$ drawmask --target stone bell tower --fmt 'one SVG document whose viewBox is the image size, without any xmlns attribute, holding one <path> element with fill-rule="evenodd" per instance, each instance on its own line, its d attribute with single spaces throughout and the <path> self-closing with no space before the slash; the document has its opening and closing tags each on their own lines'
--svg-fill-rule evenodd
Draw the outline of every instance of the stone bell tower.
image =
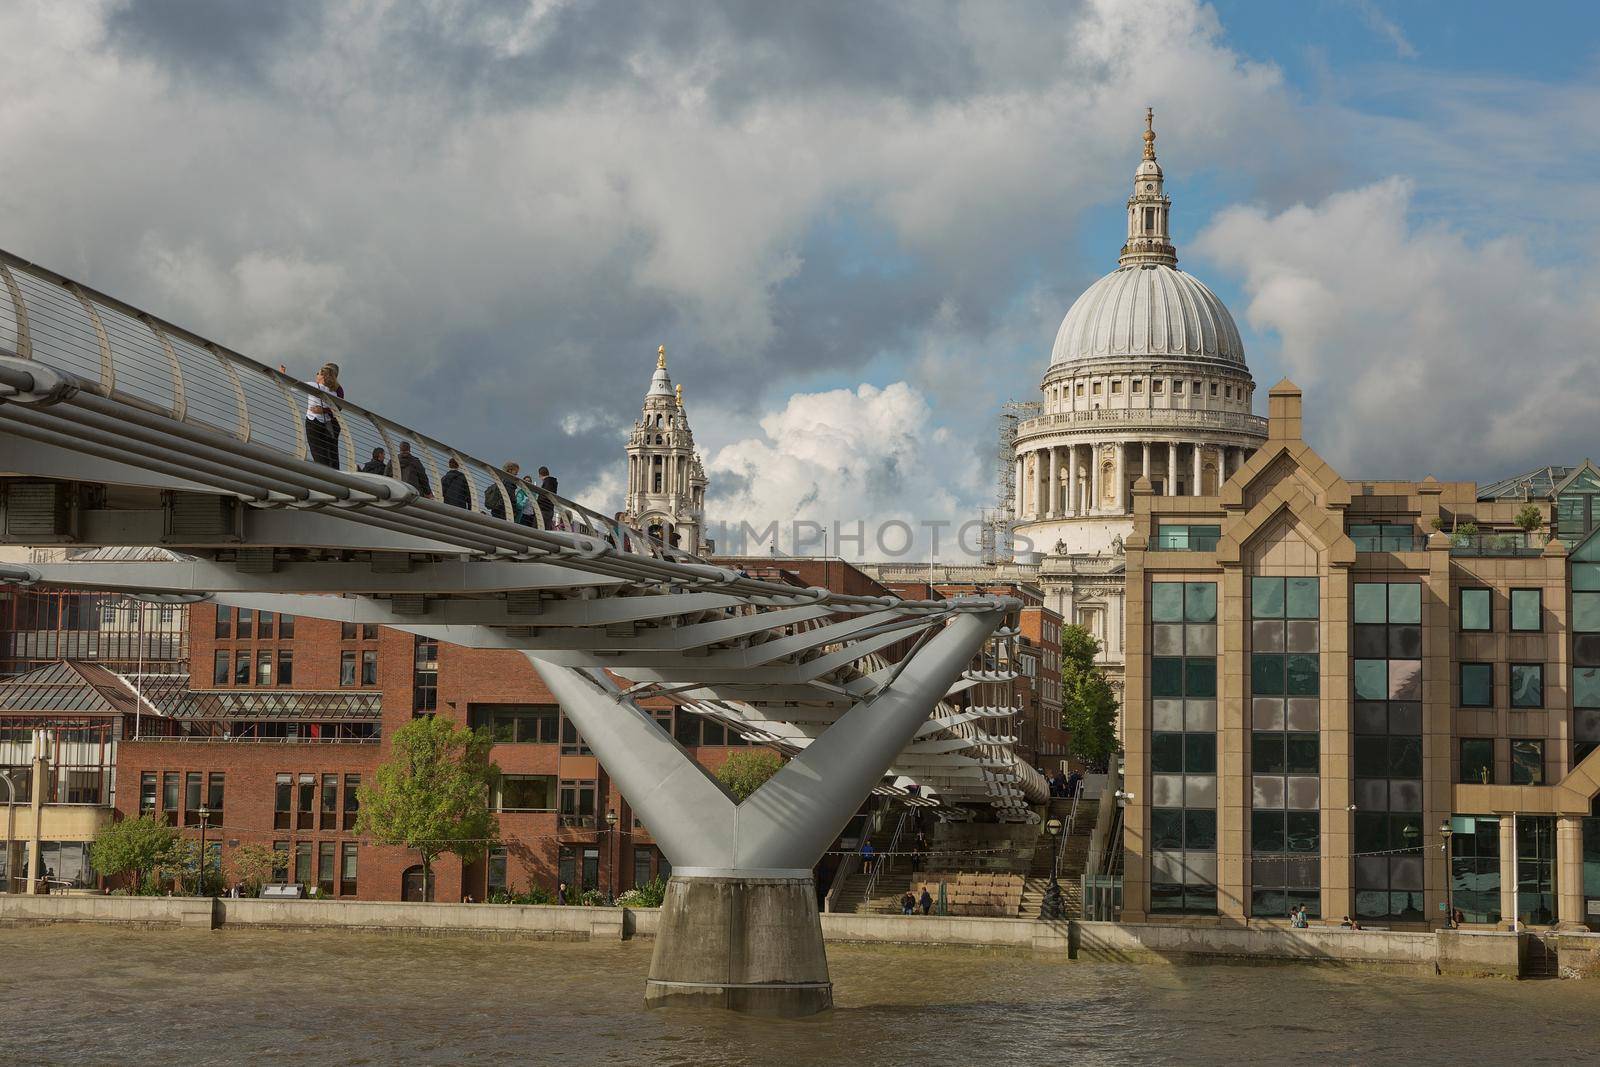
<svg viewBox="0 0 1600 1067">
<path fill-rule="evenodd" d="M 626 517 L 632 525 L 667 544 L 698 555 L 711 549 L 704 541 L 704 500 L 707 480 L 684 409 L 681 384 L 674 388 L 667 370 L 664 344 L 658 350 L 657 364 L 645 396 L 641 416 L 633 428 L 627 445 L 628 467 Z"/>
</svg>

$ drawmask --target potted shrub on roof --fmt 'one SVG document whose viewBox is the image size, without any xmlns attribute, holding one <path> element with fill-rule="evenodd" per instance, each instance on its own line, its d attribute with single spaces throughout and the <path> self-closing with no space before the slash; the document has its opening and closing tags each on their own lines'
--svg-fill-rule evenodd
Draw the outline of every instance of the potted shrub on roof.
<svg viewBox="0 0 1600 1067">
<path fill-rule="evenodd" d="M 1541 510 L 1537 505 L 1530 503 L 1521 508 L 1517 513 L 1514 519 L 1515 524 L 1523 531 L 1528 544 L 1532 545 L 1532 534 L 1544 524 L 1544 516 Z"/>
</svg>

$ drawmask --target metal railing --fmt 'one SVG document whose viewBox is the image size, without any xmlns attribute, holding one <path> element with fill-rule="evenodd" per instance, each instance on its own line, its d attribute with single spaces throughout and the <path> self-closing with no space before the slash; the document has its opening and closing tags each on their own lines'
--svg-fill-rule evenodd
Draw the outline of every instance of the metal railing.
<svg viewBox="0 0 1600 1067">
<path fill-rule="evenodd" d="M 73 376 L 80 389 L 200 428 L 221 432 L 241 444 L 261 446 L 305 461 L 312 458 L 305 425 L 309 404 L 331 407 L 337 432 L 338 470 L 357 473 L 376 449 L 383 448 L 390 470 L 396 469 L 402 441 L 421 462 L 434 499 L 443 498 L 442 481 L 453 458 L 466 481 L 468 510 L 486 510 L 485 496 L 498 485 L 503 498 L 519 487 L 540 502 L 531 514 L 536 528 L 601 537 L 619 551 L 656 558 L 694 559 L 691 555 L 535 485 L 519 482 L 501 468 L 385 418 L 351 400 L 325 393 L 312 384 L 268 366 L 0 249 L 0 354 L 37 362 Z"/>
<path fill-rule="evenodd" d="M 902 810 L 899 815 L 894 831 L 891 837 L 887 853 L 878 857 L 868 878 L 862 902 L 872 899 L 882 871 L 886 863 L 892 862 L 901 841 L 905 825 L 911 812 Z"/>
<path fill-rule="evenodd" d="M 707 566 L 694 556 L 557 495 L 523 484 L 540 501 L 529 527 L 483 513 L 485 494 L 510 477 L 493 465 L 381 416 L 33 263 L 0 249 L 0 401 L 0 425 L 15 435 L 187 481 L 213 492 L 233 494 L 259 507 L 320 507 L 326 504 L 378 504 L 343 511 L 353 521 L 504 558 L 562 557 L 591 572 L 658 582 L 683 582 L 764 599 L 763 606 L 800 600 L 856 611 L 893 607 L 903 614 L 930 615 L 991 608 L 996 597 L 949 601 L 919 601 L 806 589 Z M 357 459 L 381 447 L 394 463 L 400 441 L 408 442 L 427 474 L 435 496 L 412 500 L 411 488 L 389 478 L 359 472 Z M 305 428 L 307 404 L 331 407 L 340 429 L 338 467 L 314 463 Z M 442 503 L 442 476 L 453 458 L 467 483 L 467 508 Z"/>
<path fill-rule="evenodd" d="M 843 857 L 834 872 L 833 879 L 823 901 L 822 912 L 827 913 L 835 913 L 837 903 L 850 876 L 854 874 L 860 863 L 860 854 L 859 850 Z"/>
<path fill-rule="evenodd" d="M 1073 833 L 1083 791 L 1080 783 L 1078 789 L 1074 792 L 1067 819 L 1057 840 L 1055 852 L 1052 862 L 1052 881 L 1058 881 L 1061 859 L 1067 844 Z"/>
<path fill-rule="evenodd" d="M 1056 412 L 1024 420 L 1018 424 L 1017 433 L 1019 438 L 1035 433 L 1060 428 L 1090 427 L 1107 423 L 1148 425 L 1154 432 L 1173 427 L 1192 427 L 1240 432 L 1264 437 L 1267 431 L 1267 420 L 1263 417 L 1241 412 L 1152 408 L 1100 408 L 1083 411 Z"/>
<path fill-rule="evenodd" d="M 1519 530 L 1515 531 L 1497 531 L 1474 533 L 1455 533 L 1450 535 L 1450 555 L 1466 557 L 1535 557 L 1543 553 L 1544 543 L 1535 545 L 1533 535 Z"/>
</svg>

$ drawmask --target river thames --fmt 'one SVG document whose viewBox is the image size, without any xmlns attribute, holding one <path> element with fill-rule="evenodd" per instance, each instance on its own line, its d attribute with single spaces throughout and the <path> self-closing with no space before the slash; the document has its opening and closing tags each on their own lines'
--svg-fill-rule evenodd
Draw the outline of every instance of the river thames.
<svg viewBox="0 0 1600 1067">
<path fill-rule="evenodd" d="M 556 943 L 248 931 L 179 931 L 59 926 L 0 928 L 6 979 L 0 1011 L 6 1063 L 463 1063 L 712 1065 L 761 1063 L 858 1065 L 1218 1063 L 1569 1063 L 1593 1060 L 1600 985 L 1578 981 L 1522 982 L 1399 976 L 1308 967 L 1181 967 L 1078 963 L 971 951 L 829 946 L 837 1008 L 822 1016 L 796 1021 L 759 1020 L 710 1011 L 645 1012 L 640 1005 L 651 943 Z"/>
</svg>

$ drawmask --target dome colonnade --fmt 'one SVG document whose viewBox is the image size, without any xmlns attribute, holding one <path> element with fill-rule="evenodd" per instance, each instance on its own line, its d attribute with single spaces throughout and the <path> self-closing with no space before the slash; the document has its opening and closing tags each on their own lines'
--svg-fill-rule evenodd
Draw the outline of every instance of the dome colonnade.
<svg viewBox="0 0 1600 1067">
<path fill-rule="evenodd" d="M 1015 448 L 1015 531 L 1036 544 L 1061 546 L 1065 554 L 1099 552 L 1116 532 L 1099 523 L 1083 529 L 1059 525 L 1064 520 L 1125 517 L 1131 513 L 1133 481 L 1146 476 L 1159 494 L 1168 496 L 1213 494 L 1265 439 L 1265 420 L 1251 413 L 1254 387 L 1236 325 L 1220 299 L 1199 280 L 1179 269 L 1169 230 L 1170 202 L 1154 149 L 1153 123 L 1148 110 L 1143 155 L 1127 205 L 1127 237 L 1116 269 L 1081 294 L 1061 324 L 1042 386 L 1042 415 L 1019 423 Z"/>
</svg>

